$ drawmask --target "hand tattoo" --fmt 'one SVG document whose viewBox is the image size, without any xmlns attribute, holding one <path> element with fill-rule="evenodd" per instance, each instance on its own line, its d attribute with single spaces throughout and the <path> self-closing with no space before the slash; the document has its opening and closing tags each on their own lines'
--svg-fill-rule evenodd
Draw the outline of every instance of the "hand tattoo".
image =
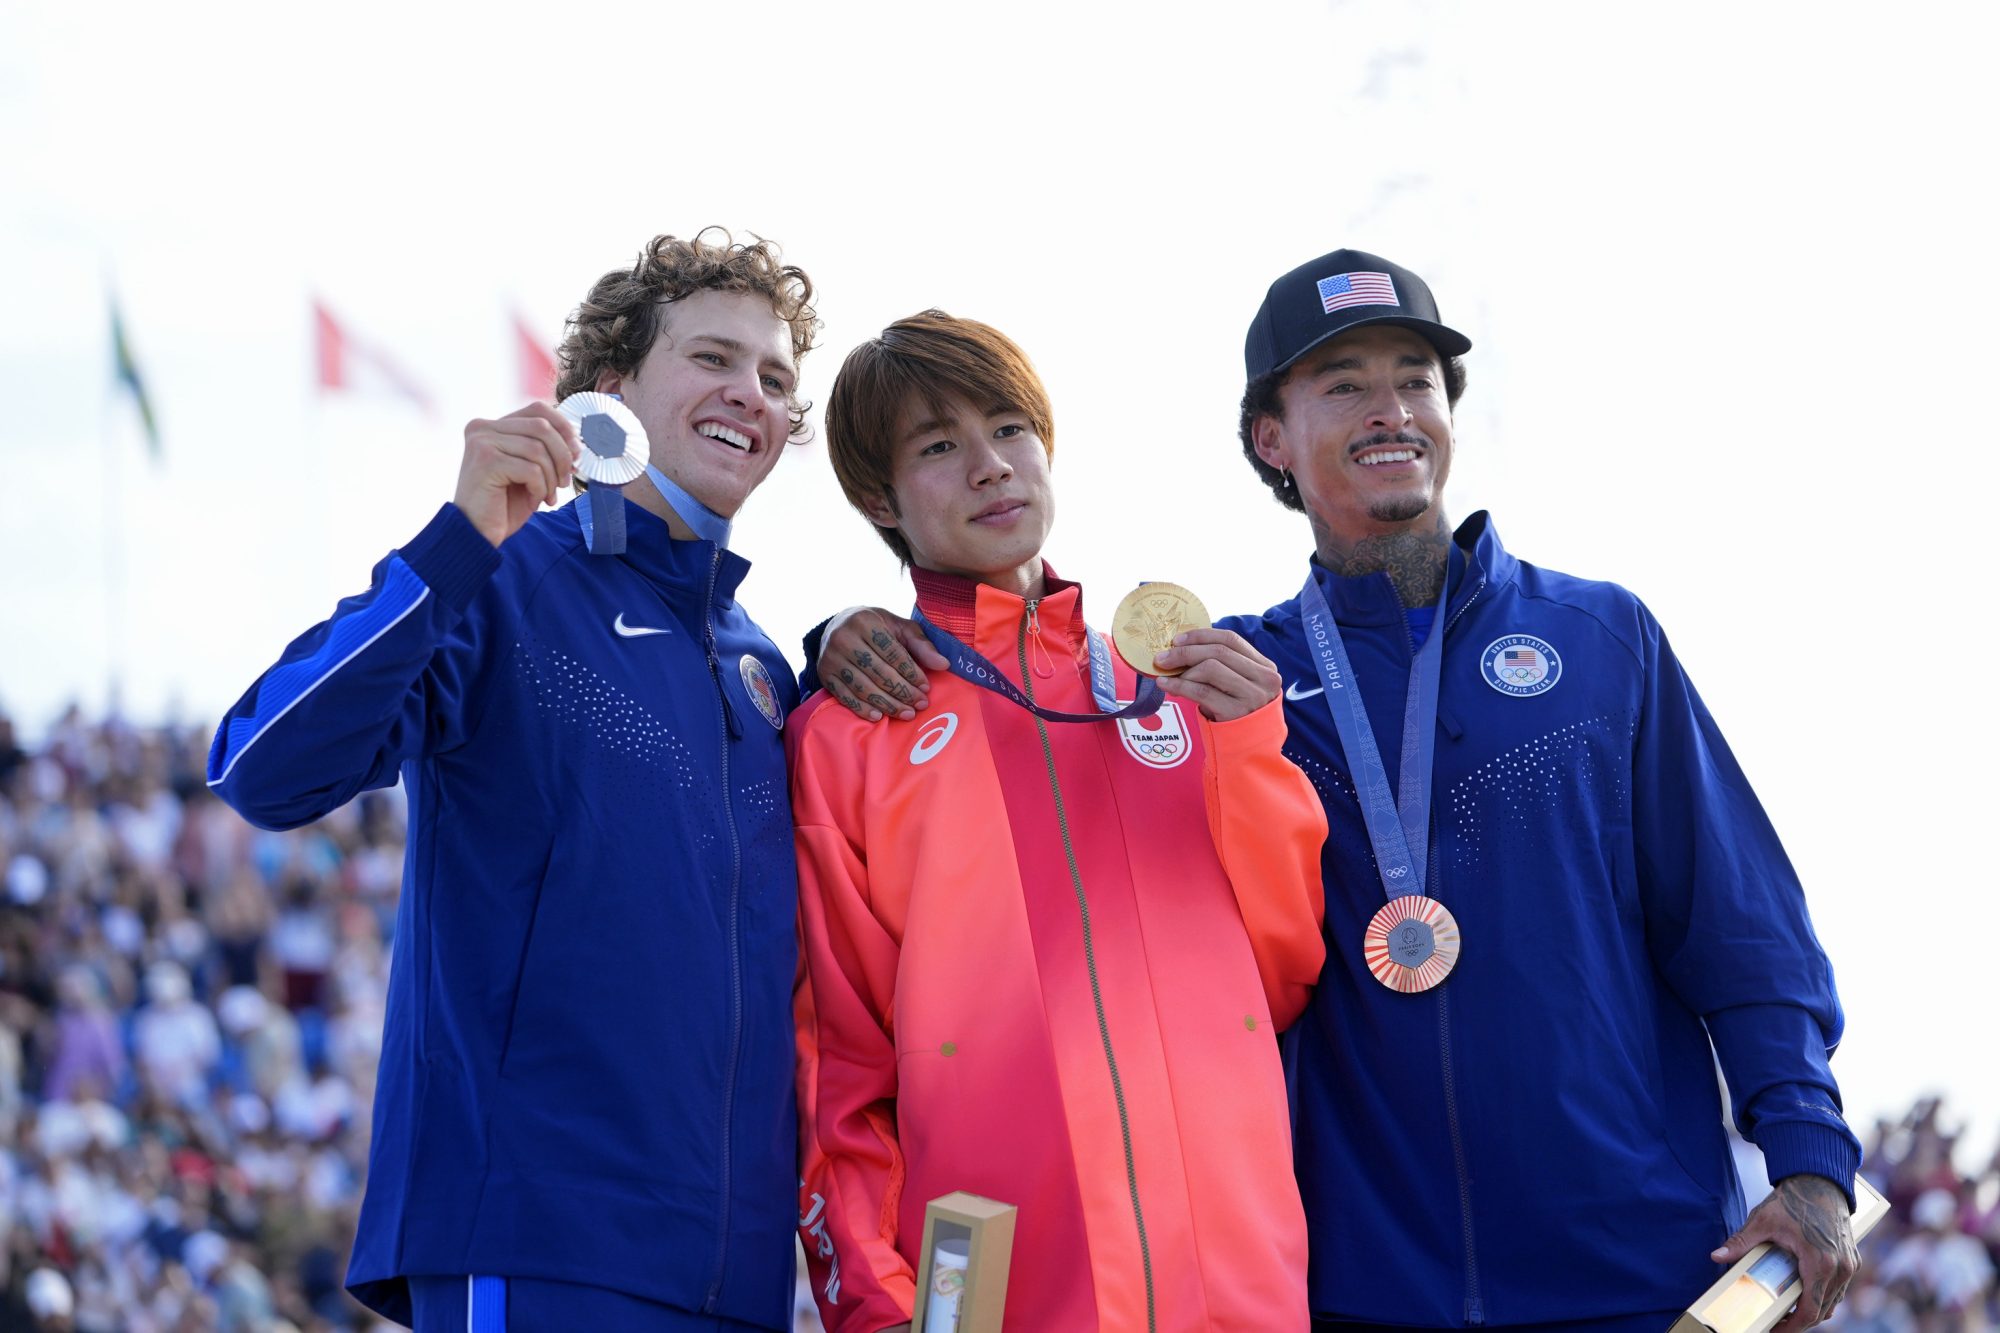
<svg viewBox="0 0 2000 1333">
<path fill-rule="evenodd" d="M 1805 1238 L 1818 1248 L 1835 1253 L 1840 1247 L 1840 1223 L 1846 1217 L 1845 1200 L 1829 1182 L 1817 1186 L 1799 1177 L 1790 1177 L 1781 1183 L 1777 1192 L 1786 1211 L 1799 1226 Z M 1808 1198 L 1808 1191 L 1817 1196 Z"/>
<path fill-rule="evenodd" d="M 1860 1262 L 1852 1238 L 1845 1194 L 1832 1182 L 1822 1177 L 1802 1174 L 1781 1180 L 1773 1192 L 1778 1203 L 1798 1229 L 1801 1245 L 1821 1252 L 1825 1259 L 1806 1296 L 1813 1304 L 1818 1320 L 1824 1320 L 1841 1300 Z M 1807 1265 L 1803 1254 L 1795 1256 L 1802 1274 Z"/>
<path fill-rule="evenodd" d="M 840 672 L 840 677 L 843 683 L 847 685 L 851 688 L 857 684 L 852 670 L 848 668 L 842 668 Z"/>
<path fill-rule="evenodd" d="M 871 666 L 874 660 L 873 656 L 865 650 L 858 650 L 854 656 L 854 660 L 858 666 L 865 670 Z"/>
<path fill-rule="evenodd" d="M 877 628 L 872 635 L 872 641 L 878 649 L 887 652 L 893 647 L 894 641 L 891 635 L 887 631 Z"/>
<path fill-rule="evenodd" d="M 872 706 L 886 714 L 895 712 L 896 708 L 879 694 L 870 694 L 869 701 Z"/>
</svg>

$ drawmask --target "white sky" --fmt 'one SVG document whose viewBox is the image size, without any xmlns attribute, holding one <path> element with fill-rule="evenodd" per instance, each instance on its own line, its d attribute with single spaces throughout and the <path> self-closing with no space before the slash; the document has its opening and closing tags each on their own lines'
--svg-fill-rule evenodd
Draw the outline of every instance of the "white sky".
<svg viewBox="0 0 2000 1333">
<path fill-rule="evenodd" d="M 210 719 L 452 493 L 464 420 L 518 407 L 506 315 L 516 308 L 550 334 L 599 272 L 626 263 L 648 235 L 720 223 L 777 238 L 820 286 L 825 342 L 805 364 L 806 394 L 819 400 L 851 344 L 929 304 L 999 325 L 1033 354 L 1055 397 L 1060 514 L 1051 559 L 1107 594 L 1156 577 L 1193 586 L 1218 614 L 1259 609 L 1296 591 L 1310 538 L 1254 481 L 1234 441 L 1243 327 L 1273 276 L 1340 244 L 1377 251 L 1423 274 L 1474 347 L 1450 498 L 1454 518 L 1489 507 L 1513 550 L 1538 564 L 1626 583 L 1659 613 L 1787 841 L 1836 964 L 1851 1021 L 1837 1065 L 1855 1124 L 1943 1089 L 1987 1145 L 2000 1115 L 1993 952 L 2000 882 L 1980 841 L 1995 792 L 1980 511 L 1995 498 L 1996 268 L 1990 217 L 1995 11 L 1987 5 L 1322 3 L 480 7 L 65 4 L 28 0 L 0 12 L 0 701 L 33 736 L 70 697 L 101 710 L 115 660 L 129 714 Z M 758 562 L 744 599 L 782 646 L 840 604 L 908 601 L 896 568 L 811 447 L 795 449 L 739 521 L 737 546 Z M 441 410 L 429 421 L 390 400 L 315 401 L 307 304 L 314 292 L 430 384 Z M 108 394 L 106 291 L 113 276 L 166 433 L 163 461 L 146 460 L 131 412 Z"/>
</svg>

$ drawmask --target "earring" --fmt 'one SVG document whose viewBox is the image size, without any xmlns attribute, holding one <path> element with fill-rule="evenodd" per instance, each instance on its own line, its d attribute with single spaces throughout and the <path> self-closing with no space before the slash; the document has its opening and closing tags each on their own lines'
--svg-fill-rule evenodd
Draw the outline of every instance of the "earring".
<svg viewBox="0 0 2000 1333">
<path fill-rule="evenodd" d="M 1288 469 L 1281 467 L 1281 473 L 1283 480 L 1282 484 L 1284 489 L 1290 490 L 1293 485 L 1292 477 Z"/>
</svg>

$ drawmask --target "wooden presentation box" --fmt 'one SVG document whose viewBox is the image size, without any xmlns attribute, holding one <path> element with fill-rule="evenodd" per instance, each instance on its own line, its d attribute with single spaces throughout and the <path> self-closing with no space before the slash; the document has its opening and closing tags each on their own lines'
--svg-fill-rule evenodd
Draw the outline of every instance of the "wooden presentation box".
<svg viewBox="0 0 2000 1333">
<path fill-rule="evenodd" d="M 1002 1322 L 1017 1213 L 1017 1207 L 958 1190 L 928 1203 L 922 1236 L 912 1333 L 1000 1333 Z M 961 1289 L 956 1292 L 956 1320 L 949 1323 L 953 1292 L 939 1290 L 940 1267 L 936 1262 L 940 1242 L 966 1255 Z M 948 1264 L 943 1268 L 944 1286 L 950 1288 L 957 1283 Z"/>
<path fill-rule="evenodd" d="M 1804 1289 L 1791 1256 L 1767 1243 L 1755 1247 L 1727 1270 L 1717 1282 L 1673 1324 L 1667 1333 L 1766 1333 L 1791 1309 Z M 1853 1183 L 1857 1207 L 1849 1225 L 1857 1242 L 1889 1213 L 1888 1201 L 1859 1176 Z"/>
</svg>

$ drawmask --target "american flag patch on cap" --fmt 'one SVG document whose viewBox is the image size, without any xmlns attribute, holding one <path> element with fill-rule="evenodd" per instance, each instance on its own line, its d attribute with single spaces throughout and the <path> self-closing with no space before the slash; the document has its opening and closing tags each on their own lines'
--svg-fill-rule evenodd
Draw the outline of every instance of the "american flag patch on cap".
<svg viewBox="0 0 2000 1333">
<path fill-rule="evenodd" d="M 1374 305 L 1401 306 L 1389 274 L 1374 272 L 1351 272 L 1320 279 L 1316 285 L 1326 313 L 1353 306 Z"/>
</svg>

